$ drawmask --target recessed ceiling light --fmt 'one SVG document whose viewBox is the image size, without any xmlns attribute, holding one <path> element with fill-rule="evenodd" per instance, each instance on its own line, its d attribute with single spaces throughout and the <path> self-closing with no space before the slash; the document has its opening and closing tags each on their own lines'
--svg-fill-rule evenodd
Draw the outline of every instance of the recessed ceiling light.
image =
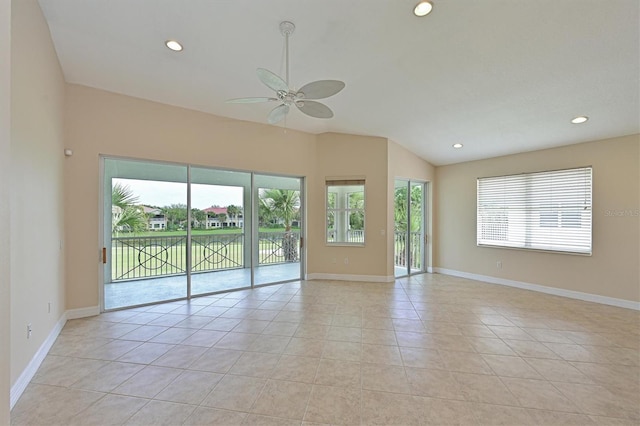
<svg viewBox="0 0 640 426">
<path fill-rule="evenodd" d="M 173 51 L 174 51 L 178 52 L 183 50 L 183 46 L 177 41 L 173 40 L 168 40 L 164 42 L 166 46 Z"/>
<path fill-rule="evenodd" d="M 452 145 L 454 147 L 452 148 L 458 149 L 463 147 L 463 144 L 459 143 L 456 143 Z"/>
<path fill-rule="evenodd" d="M 586 122 L 589 118 L 586 116 L 577 116 L 571 120 L 571 123 L 576 124 L 581 124 Z"/>
<path fill-rule="evenodd" d="M 432 3 L 429 1 L 421 1 L 415 6 L 414 10 L 414 14 L 419 17 L 421 17 L 425 16 L 431 12 L 433 7 Z"/>
</svg>

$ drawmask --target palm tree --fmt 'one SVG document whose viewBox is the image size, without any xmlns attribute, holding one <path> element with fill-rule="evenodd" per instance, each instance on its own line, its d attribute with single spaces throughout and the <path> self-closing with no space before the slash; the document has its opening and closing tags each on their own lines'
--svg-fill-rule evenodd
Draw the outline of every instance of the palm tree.
<svg viewBox="0 0 640 426">
<path fill-rule="evenodd" d="M 227 206 L 227 214 L 229 218 L 234 225 L 236 227 L 240 227 L 240 222 L 239 217 L 242 213 L 242 208 L 234 205 L 231 205 Z"/>
<path fill-rule="evenodd" d="M 281 219 L 284 223 L 285 229 L 284 237 L 282 242 L 285 260 L 291 262 L 297 261 L 298 257 L 297 244 L 297 239 L 291 232 L 291 226 L 292 222 L 296 217 L 300 208 L 300 192 L 295 190 L 273 189 L 260 189 L 260 202 L 264 209 L 270 212 L 273 218 Z"/>
<path fill-rule="evenodd" d="M 411 223 L 407 223 L 408 218 L 407 199 L 407 187 L 396 188 L 395 192 L 394 213 L 395 231 L 405 232 L 408 230 L 412 232 L 420 231 L 422 223 L 422 189 L 418 186 L 412 186 L 410 194 L 410 201 Z"/>
<path fill-rule="evenodd" d="M 225 227 L 225 225 L 227 221 L 227 214 L 223 213 L 219 213 L 215 215 L 215 216 L 219 222 L 220 222 L 222 227 Z"/>
<path fill-rule="evenodd" d="M 118 231 L 139 232 L 144 232 L 147 228 L 147 218 L 142 208 L 137 205 L 139 199 L 131 190 L 129 186 L 119 183 L 115 183 L 112 188 L 112 205 L 116 211 L 112 216 L 112 234 L 117 235 Z"/>
<path fill-rule="evenodd" d="M 263 201 L 261 197 L 258 204 L 258 214 L 259 226 L 267 227 L 272 224 L 273 220 L 274 220 L 272 211 L 269 208 Z"/>
<path fill-rule="evenodd" d="M 291 224 L 299 209 L 300 205 L 299 191 L 278 189 L 267 189 L 260 192 L 260 201 L 275 218 L 282 219 L 285 226 L 285 232 L 291 232 Z"/>
<path fill-rule="evenodd" d="M 242 209 L 239 207 L 234 205 L 230 205 L 228 206 L 227 207 L 227 213 L 230 217 L 234 218 L 235 217 L 239 214 L 242 213 Z"/>
</svg>

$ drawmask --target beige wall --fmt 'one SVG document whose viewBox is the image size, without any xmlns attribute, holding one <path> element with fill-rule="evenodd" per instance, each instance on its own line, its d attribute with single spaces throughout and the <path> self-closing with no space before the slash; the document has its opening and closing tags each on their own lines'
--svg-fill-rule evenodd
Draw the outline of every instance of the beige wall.
<svg viewBox="0 0 640 426">
<path fill-rule="evenodd" d="M 435 167 L 429 163 L 395 142 L 389 140 L 388 145 L 388 190 L 387 207 L 388 221 L 387 228 L 389 229 L 387 241 L 387 275 L 394 275 L 395 270 L 394 265 L 394 207 L 395 179 L 406 179 L 425 182 L 428 182 L 426 205 L 427 206 L 426 229 L 427 243 L 425 247 L 426 253 L 426 266 L 430 267 L 433 263 L 432 255 L 433 251 L 432 240 L 432 217 L 428 213 L 433 205 L 432 188 L 433 188 L 435 173 Z"/>
<path fill-rule="evenodd" d="M 0 200 L 10 200 L 10 188 L 9 184 L 10 174 L 10 111 L 11 65 L 11 0 L 0 0 Z M 8 226 L 1 226 L 0 231 L 0 342 L 9 342 L 10 336 L 10 238 Z M 9 345 L 2 343 L 0 347 L 0 425 L 9 424 L 10 357 Z M 8 202 L 0 202 L 0 223 L 10 223 L 10 210 Z"/>
<path fill-rule="evenodd" d="M 314 176 L 315 136 L 283 128 L 234 120 L 76 85 L 67 85 L 66 144 L 75 153 L 67 160 L 65 168 L 67 251 L 67 309 L 92 307 L 99 304 L 99 278 L 102 268 L 99 258 L 99 192 L 100 184 L 99 155 L 115 156 L 186 163 L 206 166 L 304 176 Z M 308 209 L 316 208 L 310 200 Z"/>
<path fill-rule="evenodd" d="M 633 301 L 640 301 L 640 275 L 638 265 L 640 257 L 640 218 L 637 214 L 640 208 L 640 135 L 623 137 L 442 167 L 436 169 L 437 189 L 435 198 L 436 218 L 435 266 L 442 268 Z M 476 246 L 476 177 L 568 168 L 593 165 L 593 254 L 591 257 L 494 248 L 480 248 Z M 631 211 L 632 215 L 620 216 L 606 215 L 608 211 Z M 502 261 L 502 269 L 496 269 L 496 261 Z"/>
<path fill-rule="evenodd" d="M 318 136 L 261 124 L 237 121 L 76 85 L 67 85 L 66 146 L 75 153 L 66 163 L 65 186 L 67 252 L 67 309 L 85 308 L 99 305 L 99 279 L 102 269 L 99 259 L 99 190 L 100 184 L 99 155 L 103 155 L 187 163 L 206 166 L 304 176 L 307 184 L 307 273 L 376 276 L 382 278 L 393 276 L 392 259 L 387 258 L 388 246 L 388 175 L 388 148 L 386 139 L 329 133 Z M 366 198 L 367 208 L 366 226 L 367 242 L 366 247 L 328 247 L 324 241 L 324 182 L 326 177 L 365 176 L 367 180 Z M 427 164 L 398 146 L 396 150 L 398 169 L 404 161 L 416 170 Z M 418 170 L 414 176 L 423 177 Z"/>
<path fill-rule="evenodd" d="M 326 133 L 317 136 L 316 169 L 316 177 L 309 186 L 309 207 L 308 211 L 309 241 L 308 265 L 307 272 L 311 274 L 331 274 L 387 277 L 386 243 L 387 221 L 386 210 L 387 190 L 387 140 L 382 138 L 358 136 L 332 133 Z M 325 241 L 325 179 L 336 177 L 362 177 L 366 178 L 365 191 L 365 246 L 328 246 Z"/>
<path fill-rule="evenodd" d="M 11 248 L 10 252 L 11 308 L 11 383 L 14 383 L 64 313 L 64 253 L 62 248 L 64 215 L 63 200 L 63 141 L 64 79 L 52 43 L 47 25 L 36 0 L 14 0 L 12 4 L 11 79 L 11 183 L 10 208 Z M 26 326 L 32 323 L 33 335 L 27 340 Z M 52 311 L 48 313 L 48 302 L 52 302 Z"/>
</svg>

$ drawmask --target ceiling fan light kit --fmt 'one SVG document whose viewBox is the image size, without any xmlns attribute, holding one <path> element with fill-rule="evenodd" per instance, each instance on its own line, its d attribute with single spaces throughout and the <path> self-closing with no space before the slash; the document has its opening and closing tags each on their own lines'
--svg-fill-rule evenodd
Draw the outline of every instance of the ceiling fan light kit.
<svg viewBox="0 0 640 426">
<path fill-rule="evenodd" d="M 258 97 L 231 99 L 227 103 L 247 103 L 280 102 L 269 114 L 266 120 L 271 124 L 275 124 L 281 121 L 288 113 L 292 105 L 305 114 L 312 117 L 326 119 L 333 117 L 333 113 L 330 108 L 316 100 L 330 97 L 341 91 L 345 86 L 344 82 L 336 80 L 321 80 L 309 83 L 297 90 L 290 88 L 289 75 L 289 37 L 295 30 L 295 25 L 288 21 L 282 21 L 279 26 L 281 34 L 285 37 L 285 63 L 286 74 L 284 80 L 273 72 L 263 68 L 258 68 L 256 72 L 260 81 L 275 92 L 275 97 Z"/>
</svg>

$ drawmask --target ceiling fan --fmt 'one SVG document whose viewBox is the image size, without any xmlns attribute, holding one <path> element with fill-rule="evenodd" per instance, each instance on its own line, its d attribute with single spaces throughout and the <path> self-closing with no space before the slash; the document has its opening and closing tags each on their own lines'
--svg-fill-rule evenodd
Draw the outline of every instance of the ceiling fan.
<svg viewBox="0 0 640 426">
<path fill-rule="evenodd" d="M 295 105 L 301 112 L 312 117 L 327 119 L 333 117 L 333 113 L 330 108 L 316 100 L 330 97 L 341 91 L 345 86 L 344 82 L 336 80 L 321 80 L 309 83 L 296 90 L 289 87 L 289 36 L 295 31 L 295 25 L 291 22 L 285 21 L 280 23 L 280 32 L 285 38 L 286 78 L 285 80 L 269 70 L 262 68 L 257 69 L 258 78 L 268 87 L 275 91 L 275 97 L 255 97 L 231 99 L 225 102 L 230 103 L 247 103 L 280 102 L 268 115 L 268 124 L 275 124 L 282 120 L 288 113 L 291 105 Z"/>
</svg>

